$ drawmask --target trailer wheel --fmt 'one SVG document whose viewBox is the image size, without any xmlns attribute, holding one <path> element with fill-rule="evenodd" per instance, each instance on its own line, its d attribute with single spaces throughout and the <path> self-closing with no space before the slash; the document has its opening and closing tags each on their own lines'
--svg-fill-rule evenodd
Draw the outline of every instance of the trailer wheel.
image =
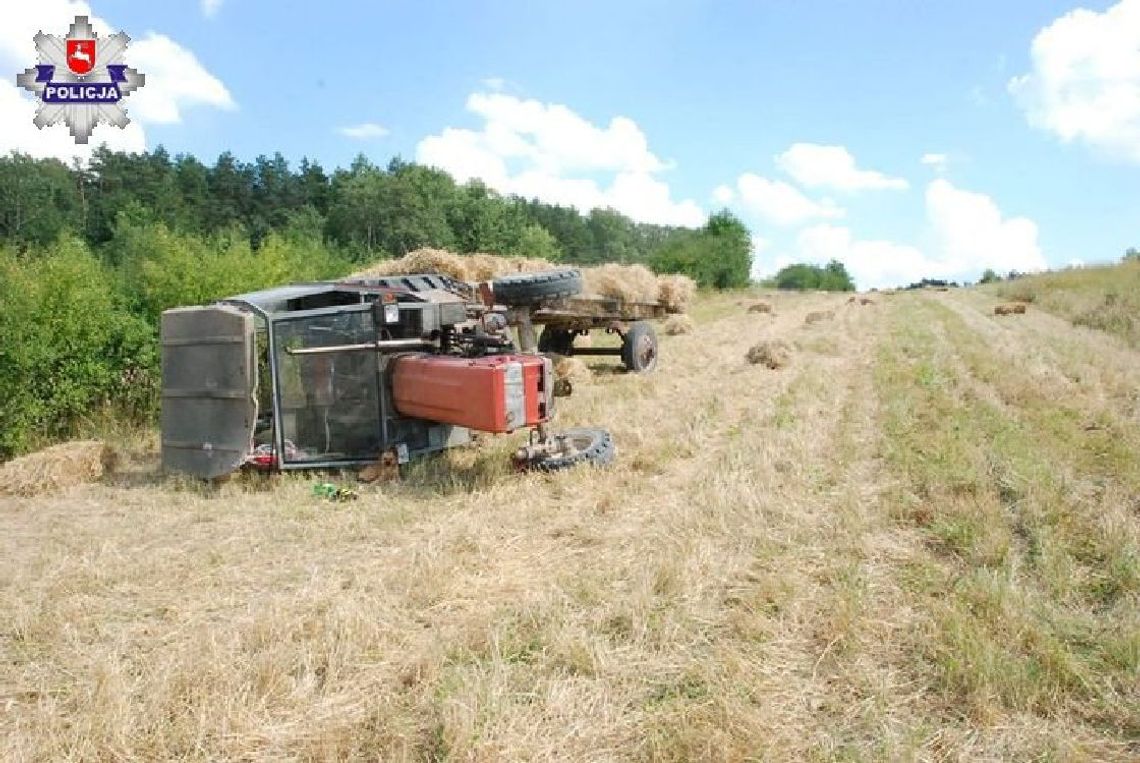
<svg viewBox="0 0 1140 763">
<path fill-rule="evenodd" d="M 546 300 L 575 296 L 583 290 L 583 284 L 580 271 L 573 269 L 559 269 L 532 273 L 522 273 L 503 276 L 494 280 L 492 284 L 492 290 L 497 303 L 508 306 L 521 306 L 532 305 Z"/>
<path fill-rule="evenodd" d="M 590 464 L 596 466 L 606 466 L 614 461 L 616 450 L 612 437 L 608 431 L 602 429 L 586 428 L 571 428 L 557 435 L 568 439 L 573 448 L 569 454 L 548 456 L 530 462 L 527 467 L 545 472 L 559 471 L 581 464 Z"/>
<path fill-rule="evenodd" d="M 568 356 L 572 354 L 572 347 L 575 337 L 575 333 L 569 330 L 545 326 L 538 340 L 538 352 Z"/>
<path fill-rule="evenodd" d="M 624 336 L 621 351 L 621 358 L 626 369 L 632 372 L 645 373 L 655 369 L 658 361 L 658 343 L 655 331 L 650 323 L 640 321 L 632 324 Z"/>
</svg>

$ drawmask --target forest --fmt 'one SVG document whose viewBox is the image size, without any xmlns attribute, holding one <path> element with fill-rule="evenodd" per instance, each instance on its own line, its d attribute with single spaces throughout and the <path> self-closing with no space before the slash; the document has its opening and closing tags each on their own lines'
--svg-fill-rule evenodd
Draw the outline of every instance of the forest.
<svg viewBox="0 0 1140 763">
<path fill-rule="evenodd" d="M 157 415 L 158 321 L 163 310 L 284 283 L 341 277 L 368 263 L 425 247 L 543 258 L 564 264 L 643 263 L 658 272 L 686 273 L 708 289 L 747 286 L 751 264 L 750 231 L 728 211 L 713 213 L 701 229 L 640 224 L 611 209 L 584 210 L 499 194 L 478 181 L 458 184 L 446 172 L 394 158 L 384 168 L 359 155 L 348 168 L 327 169 L 306 158 L 294 168 L 280 153 L 245 162 L 226 152 L 209 166 L 191 155 L 172 156 L 162 148 L 130 155 L 97 148 L 88 164 L 70 164 L 13 153 L 0 159 L 0 415 L 0 459 L 76 433 L 96 418 L 147 424 Z"/>
</svg>

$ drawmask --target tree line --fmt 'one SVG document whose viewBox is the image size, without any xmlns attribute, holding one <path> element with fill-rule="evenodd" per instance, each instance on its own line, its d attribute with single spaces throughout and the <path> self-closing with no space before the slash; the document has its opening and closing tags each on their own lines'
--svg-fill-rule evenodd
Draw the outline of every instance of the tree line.
<svg viewBox="0 0 1140 763">
<path fill-rule="evenodd" d="M 304 158 L 294 169 L 280 153 L 245 163 L 225 152 L 209 167 L 192 155 L 172 156 L 162 148 L 136 155 L 97 149 L 86 167 L 14 154 L 0 160 L 0 240 L 21 250 L 52 245 L 64 231 L 78 236 L 98 250 L 114 238 L 119 217 L 160 224 L 170 231 L 206 237 L 237 228 L 247 235 L 255 250 L 270 233 L 299 228 L 320 239 L 346 261 L 357 262 L 398 255 L 426 246 L 458 251 L 538 256 L 580 264 L 611 262 L 651 264 L 657 251 L 692 232 L 682 228 L 638 223 L 611 209 L 584 210 L 499 194 L 478 180 L 459 185 L 444 171 L 395 158 L 382 168 L 360 155 L 348 167 L 327 172 L 320 163 Z M 739 272 L 721 278 L 739 279 Z"/>
<path fill-rule="evenodd" d="M 382 168 L 361 155 L 348 167 L 329 171 L 307 158 L 294 167 L 279 154 L 244 162 L 225 152 L 209 165 L 190 155 L 172 156 L 163 149 L 129 155 L 100 148 L 85 166 L 12 153 L 0 162 L 0 459 L 75 433 L 95 414 L 151 422 L 157 413 L 158 373 L 157 328 L 161 311 L 289 282 L 338 278 L 366 263 L 425 247 L 538 257 L 569 264 L 643 263 L 660 272 L 686 272 L 707 288 L 747 286 L 751 263 L 750 234 L 743 224 L 727 211 L 716 213 L 698 230 L 639 223 L 611 209 L 584 210 L 499 194 L 478 181 L 458 184 L 445 172 L 395 158 Z"/>
</svg>

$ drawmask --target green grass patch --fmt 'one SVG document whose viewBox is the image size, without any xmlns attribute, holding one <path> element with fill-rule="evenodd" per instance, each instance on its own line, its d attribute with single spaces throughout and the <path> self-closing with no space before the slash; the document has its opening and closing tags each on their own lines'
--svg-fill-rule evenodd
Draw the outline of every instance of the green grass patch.
<svg viewBox="0 0 1140 763">
<path fill-rule="evenodd" d="M 970 377 L 983 384 L 1017 378 L 1008 359 L 995 357 L 946 307 L 917 301 L 894 316 L 889 340 L 880 346 L 875 381 L 882 401 L 886 461 L 901 479 L 890 498 L 896 522 L 919 528 L 927 540 L 928 556 L 911 564 L 902 580 L 928 617 L 928 628 L 912 644 L 919 669 L 932 670 L 948 703 L 965 705 L 974 719 L 987 720 L 1009 710 L 1049 716 L 1066 711 L 1111 731 L 1140 722 L 1140 709 L 1118 701 L 1134 689 L 1137 679 L 1131 639 L 1122 640 L 1119 625 L 1137 619 L 1136 551 L 1127 533 L 1109 534 L 1093 506 L 1080 500 L 1073 478 L 1103 474 L 1099 459 L 1106 458 L 1119 469 L 1127 455 L 1086 437 L 1072 411 L 1034 390 L 998 389 L 1000 401 L 993 401 Z"/>
</svg>

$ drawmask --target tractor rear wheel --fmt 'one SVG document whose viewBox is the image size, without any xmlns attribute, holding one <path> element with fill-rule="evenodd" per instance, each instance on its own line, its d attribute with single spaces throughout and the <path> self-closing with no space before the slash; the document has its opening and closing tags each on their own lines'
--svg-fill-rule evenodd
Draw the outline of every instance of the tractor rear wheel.
<svg viewBox="0 0 1140 763">
<path fill-rule="evenodd" d="M 639 321 L 632 324 L 624 335 L 621 351 L 622 362 L 628 371 L 642 373 L 649 372 L 655 369 L 658 361 L 658 343 L 655 331 L 651 324 L 643 321 Z"/>
<path fill-rule="evenodd" d="M 557 269 L 532 273 L 521 273 L 502 276 L 492 281 L 492 289 L 496 303 L 507 306 L 524 306 L 536 304 L 548 300 L 574 296 L 582 292 L 583 284 L 580 271 L 573 269 Z"/>
</svg>

